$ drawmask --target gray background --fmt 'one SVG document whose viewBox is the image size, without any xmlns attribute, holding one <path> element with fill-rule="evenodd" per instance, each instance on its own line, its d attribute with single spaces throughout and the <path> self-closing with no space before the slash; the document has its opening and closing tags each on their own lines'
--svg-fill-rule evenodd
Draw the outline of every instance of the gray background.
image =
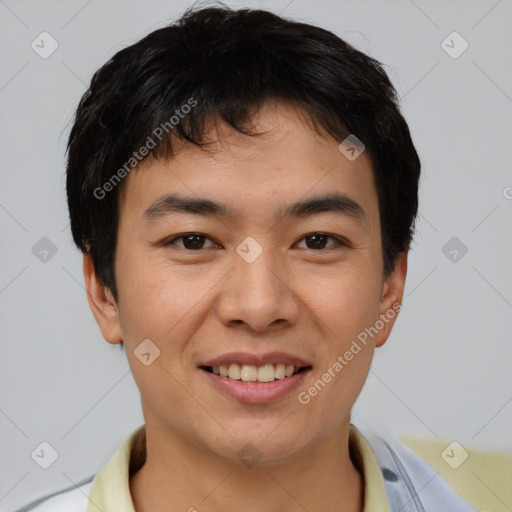
<svg viewBox="0 0 512 512">
<path fill-rule="evenodd" d="M 366 385 L 354 410 L 353 423 L 366 430 L 434 437 L 471 447 L 512 450 L 512 339 L 512 272 L 511 268 L 512 188 L 511 158 L 512 90 L 512 0 L 452 1 L 400 0 L 392 1 L 227 1 L 231 6 L 259 6 L 330 29 L 361 50 L 381 61 L 398 91 L 423 167 L 417 235 L 410 256 L 403 310 L 389 341 L 378 350 Z M 187 1 L 28 1 L 0 0 L 1 67 L 0 72 L 1 187 L 0 192 L 0 307 L 2 335 L 0 425 L 1 433 L 0 510 L 8 511 L 38 497 L 77 482 L 102 468 L 119 444 L 143 421 L 138 393 L 123 351 L 104 342 L 90 311 L 83 286 L 81 253 L 72 245 L 65 195 L 65 143 L 74 110 L 94 71 L 119 50 L 175 18 L 191 3 Z M 60 456 L 46 471 L 33 462 L 31 453 L 43 441 L 50 442 Z M 43 30 L 51 34 L 60 46 L 48 59 L 42 59 L 30 46 Z M 442 41 L 455 30 L 470 44 L 458 58 L 453 58 L 442 48 Z M 455 236 L 469 249 L 454 262 L 443 253 L 443 246 Z M 31 250 L 45 236 L 58 250 L 42 262 Z M 453 52 L 461 48 L 459 40 L 453 42 Z"/>
</svg>

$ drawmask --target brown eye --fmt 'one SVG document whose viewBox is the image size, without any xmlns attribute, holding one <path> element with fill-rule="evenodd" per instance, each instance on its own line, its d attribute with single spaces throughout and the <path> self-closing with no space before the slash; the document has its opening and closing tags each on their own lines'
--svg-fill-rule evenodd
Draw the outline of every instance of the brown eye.
<svg viewBox="0 0 512 512">
<path fill-rule="evenodd" d="M 301 239 L 306 241 L 306 248 L 309 249 L 314 250 L 331 249 L 338 246 L 347 246 L 343 242 L 336 237 L 320 233 L 314 233 L 306 236 Z M 329 239 L 336 241 L 333 247 L 333 245 L 326 247 Z"/>
<path fill-rule="evenodd" d="M 176 245 L 175 242 L 179 240 L 183 240 L 181 247 L 187 250 L 191 250 L 192 251 L 205 249 L 204 245 L 206 240 L 211 240 L 204 235 L 191 233 L 189 234 L 181 235 L 171 240 L 164 245 Z"/>
</svg>

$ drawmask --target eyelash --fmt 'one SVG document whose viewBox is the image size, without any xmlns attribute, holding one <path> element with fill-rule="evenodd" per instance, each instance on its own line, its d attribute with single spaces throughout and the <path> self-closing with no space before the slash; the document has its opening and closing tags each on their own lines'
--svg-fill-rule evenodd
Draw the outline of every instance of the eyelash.
<svg viewBox="0 0 512 512">
<path fill-rule="evenodd" d="M 306 235 L 301 238 L 299 242 L 309 237 L 317 235 L 331 239 L 335 241 L 339 247 L 349 247 L 348 243 L 344 242 L 343 240 L 338 237 L 324 233 L 320 232 L 315 232 Z M 187 233 L 178 236 L 164 243 L 165 246 L 170 246 L 175 245 L 174 242 L 189 236 L 193 236 L 202 237 L 213 242 L 209 237 L 203 234 L 199 233 Z M 324 252 L 335 248 L 337 247 L 327 247 L 329 248 L 315 249 L 304 249 L 309 251 L 318 252 Z M 188 252 L 201 252 L 210 248 L 203 248 L 195 250 L 193 249 L 188 249 L 185 247 L 179 247 L 183 249 Z"/>
</svg>

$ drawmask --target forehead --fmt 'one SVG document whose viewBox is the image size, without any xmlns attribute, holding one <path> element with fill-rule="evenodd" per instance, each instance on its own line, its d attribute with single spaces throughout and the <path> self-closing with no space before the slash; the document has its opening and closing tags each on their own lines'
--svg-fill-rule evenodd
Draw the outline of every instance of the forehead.
<svg viewBox="0 0 512 512">
<path fill-rule="evenodd" d="M 213 121 L 205 132 L 206 150 L 187 143 L 178 142 L 174 156 L 167 160 L 148 160 L 129 174 L 120 198 L 120 208 L 121 218 L 128 216 L 134 220 L 143 221 L 148 208 L 169 193 L 177 193 L 181 196 L 206 198 L 221 203 L 240 219 L 245 216 L 262 218 L 266 212 L 272 211 L 274 216 L 289 210 L 288 205 L 300 199 L 341 192 L 359 204 L 368 218 L 379 213 L 371 159 L 368 153 L 364 152 L 355 160 L 351 161 L 338 150 L 339 142 L 326 133 L 317 133 L 298 109 L 282 104 L 267 104 L 252 117 L 258 136 L 248 136 L 237 132 L 227 125 Z"/>
</svg>

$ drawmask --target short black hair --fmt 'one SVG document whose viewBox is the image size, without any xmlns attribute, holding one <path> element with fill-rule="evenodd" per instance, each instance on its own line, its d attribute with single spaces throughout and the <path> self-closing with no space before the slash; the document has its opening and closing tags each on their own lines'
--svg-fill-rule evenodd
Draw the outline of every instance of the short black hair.
<svg viewBox="0 0 512 512">
<path fill-rule="evenodd" d="M 390 274 L 400 253 L 408 252 L 413 235 L 418 206 L 420 163 L 408 126 L 399 109 L 397 93 L 380 62 L 364 54 L 329 31 L 312 25 L 287 19 L 265 10 L 244 8 L 234 10 L 222 4 L 214 7 L 190 8 L 174 23 L 154 31 L 136 43 L 119 51 L 95 73 L 78 106 L 67 146 L 67 195 L 73 239 L 81 251 L 90 253 L 99 281 L 111 291 L 117 303 L 118 297 L 114 268 L 119 216 L 119 195 L 128 172 L 146 158 L 172 158 L 173 137 L 203 148 L 205 121 L 212 116 L 248 136 L 255 135 L 249 127 L 252 114 L 270 99 L 289 103 L 300 108 L 313 122 L 341 142 L 350 134 L 355 134 L 370 154 L 378 196 L 381 223 L 384 278 Z"/>
</svg>

